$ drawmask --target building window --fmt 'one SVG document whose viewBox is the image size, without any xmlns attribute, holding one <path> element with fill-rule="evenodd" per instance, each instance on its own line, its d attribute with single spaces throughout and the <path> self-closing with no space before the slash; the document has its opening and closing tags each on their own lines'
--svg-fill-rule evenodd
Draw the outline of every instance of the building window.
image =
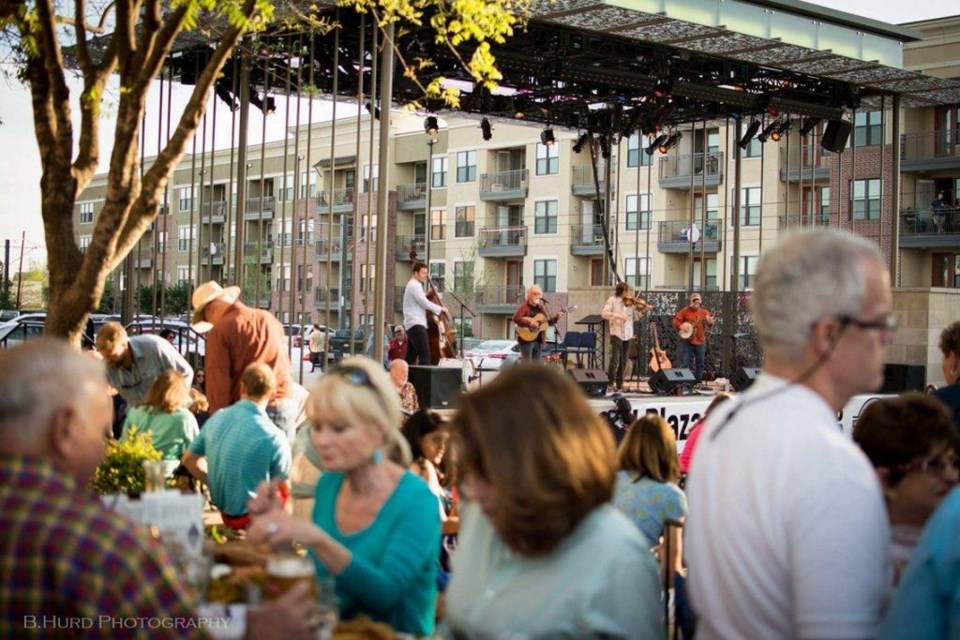
<svg viewBox="0 0 960 640">
<path fill-rule="evenodd" d="M 601 258 L 590 258 L 590 287 L 604 286 L 603 275 L 603 266 L 604 260 Z"/>
<path fill-rule="evenodd" d="M 535 204 L 535 234 L 552 234 L 557 233 L 558 223 L 558 201 L 554 200 L 538 201 Z"/>
<path fill-rule="evenodd" d="M 196 229 L 195 225 L 194 227 L 187 225 L 178 227 L 178 250 L 181 252 L 193 251 L 195 245 Z"/>
<path fill-rule="evenodd" d="M 445 262 L 442 261 L 436 262 L 431 261 L 429 265 L 429 276 L 434 285 L 442 292 L 445 288 Z"/>
<path fill-rule="evenodd" d="M 291 265 L 288 263 L 274 265 L 277 267 L 275 277 L 274 288 L 276 291 L 283 292 L 290 291 L 291 281 Z"/>
<path fill-rule="evenodd" d="M 378 188 L 379 165 L 373 165 L 372 176 L 372 185 L 371 182 L 371 165 L 364 165 L 364 169 L 363 192 L 366 193 L 371 191 L 376 192 Z"/>
<path fill-rule="evenodd" d="M 473 237 L 475 234 L 475 224 L 476 210 L 475 206 L 460 206 L 455 208 L 455 237 Z"/>
<path fill-rule="evenodd" d="M 291 201 L 293 199 L 294 185 L 294 176 L 291 174 L 285 174 L 280 180 L 280 188 L 277 193 L 277 199 L 281 202 Z"/>
<path fill-rule="evenodd" d="M 880 179 L 864 179 L 860 180 L 852 181 L 851 189 L 852 197 L 851 208 L 853 220 L 878 220 L 880 217 L 881 206 L 880 205 Z"/>
<path fill-rule="evenodd" d="M 534 283 L 540 286 L 545 293 L 556 292 L 557 288 L 557 260 L 534 260 Z"/>
<path fill-rule="evenodd" d="M 93 221 L 93 212 L 94 206 L 92 202 L 86 202 L 84 203 L 80 203 L 79 221 L 81 224 L 92 223 Z"/>
<path fill-rule="evenodd" d="M 626 196 L 626 230 L 638 230 L 638 215 L 639 217 L 639 229 L 646 230 L 650 229 L 650 194 L 634 194 Z"/>
<path fill-rule="evenodd" d="M 756 268 L 759 256 L 741 256 L 740 260 L 739 277 L 739 286 L 740 290 L 752 289 L 754 284 Z"/>
<path fill-rule="evenodd" d="M 717 260 L 713 258 L 709 258 L 705 260 L 706 268 L 706 272 L 704 280 L 704 286 L 708 289 L 717 289 Z M 703 262 L 696 258 L 694 265 L 694 280 L 695 286 L 699 287 Z"/>
<path fill-rule="evenodd" d="M 818 224 L 828 227 L 831 213 L 830 202 L 830 187 L 822 187 L 820 193 L 820 204 Z"/>
<path fill-rule="evenodd" d="M 474 263 L 471 261 L 454 261 L 454 291 L 459 292 L 471 292 L 474 280 L 473 275 Z"/>
<path fill-rule="evenodd" d="M 879 110 L 869 112 L 858 112 L 855 117 L 854 140 L 855 146 L 861 146 L 880 145 L 882 136 L 882 128 L 881 124 L 882 114 Z"/>
<path fill-rule="evenodd" d="M 179 189 L 179 211 L 188 211 L 192 210 L 194 201 L 193 186 L 183 187 Z"/>
<path fill-rule="evenodd" d="M 445 188 L 447 185 L 448 163 L 448 158 L 445 156 L 442 156 L 433 158 L 432 187 L 435 188 Z"/>
<path fill-rule="evenodd" d="M 426 185 L 426 180 L 427 166 L 425 162 L 421 163 L 416 163 L 414 167 L 414 181 L 416 185 Z"/>
<path fill-rule="evenodd" d="M 166 252 L 168 236 L 168 232 L 164 231 L 159 231 L 157 234 L 157 253 L 162 254 Z"/>
<path fill-rule="evenodd" d="M 445 240 L 446 209 L 436 209 L 431 212 L 431 225 L 430 230 L 431 236 L 431 240 Z"/>
<path fill-rule="evenodd" d="M 317 193 L 317 184 L 318 176 L 317 171 L 310 171 L 302 172 L 300 184 L 300 198 L 308 198 L 315 197 Z M 273 192 L 272 186 L 273 180 L 270 179 L 271 187 L 270 192 Z"/>
<path fill-rule="evenodd" d="M 375 243 L 377 236 L 377 227 L 378 223 L 376 214 L 365 214 L 361 216 L 361 227 L 358 231 L 358 237 L 360 242 L 368 242 L 367 233 L 368 228 L 370 233 L 369 242 Z"/>
<path fill-rule="evenodd" d="M 758 158 L 762 156 L 763 146 L 761 142 L 755 137 L 750 140 L 750 141 L 746 148 L 742 150 L 741 155 L 744 158 Z"/>
<path fill-rule="evenodd" d="M 633 134 L 628 138 L 627 147 L 627 167 L 647 166 L 651 166 L 652 162 L 652 155 L 648 155 L 645 151 L 645 147 L 648 142 L 647 138 L 638 134 Z"/>
<path fill-rule="evenodd" d="M 632 287 L 647 289 L 650 285 L 650 274 L 649 276 L 650 260 L 649 256 L 642 258 L 626 258 L 624 270 L 625 280 L 628 285 Z"/>
<path fill-rule="evenodd" d="M 375 287 L 376 265 L 370 264 L 360 264 L 360 292 L 373 292 Z"/>
<path fill-rule="evenodd" d="M 760 187 L 748 187 L 741 190 L 741 199 L 740 222 L 741 226 L 756 226 L 760 224 L 762 195 Z"/>
<path fill-rule="evenodd" d="M 558 145 L 545 145 L 538 143 L 536 149 L 537 158 L 536 163 L 536 175 L 542 175 L 559 174 L 559 152 Z"/>
<path fill-rule="evenodd" d="M 275 220 L 276 231 L 275 232 L 275 246 L 280 247 L 289 247 L 292 243 L 292 231 L 293 221 L 290 219 Z"/>
<path fill-rule="evenodd" d="M 80 235 L 78 238 L 78 247 L 82 253 L 86 253 L 85 252 L 91 243 L 92 239 L 92 235 Z"/>
<path fill-rule="evenodd" d="M 187 284 L 188 285 L 193 283 L 193 270 L 191 266 L 177 266 L 177 283 L 181 285 Z"/>
<path fill-rule="evenodd" d="M 473 150 L 469 151 L 458 152 L 457 157 L 457 183 L 476 182 L 477 162 L 477 152 Z"/>
<path fill-rule="evenodd" d="M 932 254 L 933 276 L 931 284 L 934 287 L 960 288 L 960 253 L 936 253 Z"/>
</svg>

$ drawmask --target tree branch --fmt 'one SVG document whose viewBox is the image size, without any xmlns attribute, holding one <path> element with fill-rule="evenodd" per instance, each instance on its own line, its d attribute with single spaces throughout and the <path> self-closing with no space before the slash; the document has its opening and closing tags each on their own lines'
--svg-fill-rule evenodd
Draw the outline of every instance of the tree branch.
<svg viewBox="0 0 960 640">
<path fill-rule="evenodd" d="M 76 45 L 77 55 L 82 73 L 86 78 L 93 73 L 93 66 L 90 57 L 87 42 L 85 20 L 84 16 L 85 12 L 86 4 L 85 0 L 74 0 L 75 11 L 74 26 L 74 31 L 76 35 Z"/>
</svg>

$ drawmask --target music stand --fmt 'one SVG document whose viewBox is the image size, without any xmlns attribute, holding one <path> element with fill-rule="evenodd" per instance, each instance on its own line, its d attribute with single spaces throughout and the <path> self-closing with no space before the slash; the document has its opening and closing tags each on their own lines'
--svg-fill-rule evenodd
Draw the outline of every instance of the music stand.
<svg viewBox="0 0 960 640">
<path fill-rule="evenodd" d="M 589 362 L 591 368 L 600 368 L 596 364 L 605 362 L 605 331 L 604 320 L 601 315 L 593 314 L 585 317 L 575 323 L 577 325 L 585 325 L 588 332 L 593 332 L 597 334 L 597 342 L 595 350 L 591 357 L 592 358 Z M 600 326 L 599 332 L 594 328 L 598 325 Z"/>
</svg>

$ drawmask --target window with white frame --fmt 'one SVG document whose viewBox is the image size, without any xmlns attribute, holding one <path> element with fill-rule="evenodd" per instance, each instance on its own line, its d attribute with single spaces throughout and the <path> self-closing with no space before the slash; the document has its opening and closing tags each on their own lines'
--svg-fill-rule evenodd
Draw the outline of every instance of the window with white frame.
<svg viewBox="0 0 960 640">
<path fill-rule="evenodd" d="M 625 222 L 626 226 L 626 230 L 638 230 L 638 219 L 639 221 L 639 229 L 646 230 L 650 229 L 651 199 L 650 194 L 631 194 L 626 196 L 626 202 L 625 209 L 626 217 Z"/>
<path fill-rule="evenodd" d="M 717 289 L 717 260 L 714 258 L 708 258 L 705 262 L 706 266 L 705 285 L 707 289 Z M 695 286 L 699 287 L 701 275 L 702 266 L 704 262 L 696 258 L 694 264 L 694 280 Z"/>
<path fill-rule="evenodd" d="M 177 283 L 181 285 L 188 284 L 192 284 L 194 280 L 193 275 L 193 267 L 189 265 L 177 266 Z"/>
<path fill-rule="evenodd" d="M 455 237 L 473 237 L 475 233 L 476 206 L 470 205 L 466 206 L 458 206 L 455 210 Z"/>
<path fill-rule="evenodd" d="M 634 257 L 625 259 L 624 274 L 625 280 L 628 286 L 647 289 L 650 285 L 650 257 L 644 257 L 640 258 Z"/>
<path fill-rule="evenodd" d="M 750 140 L 750 141 L 746 148 L 741 151 L 742 158 L 761 158 L 763 151 L 763 143 L 755 137 Z"/>
<path fill-rule="evenodd" d="M 195 248 L 196 226 L 182 225 L 178 229 L 178 251 L 183 252 L 191 251 Z"/>
<path fill-rule="evenodd" d="M 303 172 L 302 171 L 300 185 L 300 198 L 311 198 L 316 196 L 317 188 L 318 175 L 316 171 L 311 170 Z"/>
<path fill-rule="evenodd" d="M 274 288 L 276 291 L 285 292 L 290 291 L 291 283 L 291 267 L 290 263 L 279 263 L 274 265 L 275 269 L 275 275 Z"/>
<path fill-rule="evenodd" d="M 364 242 L 368 240 L 366 236 L 368 228 L 370 232 L 369 242 L 376 242 L 377 234 L 377 215 L 363 214 L 361 217 L 361 223 L 362 227 L 359 229 L 357 234 L 359 241 Z"/>
<path fill-rule="evenodd" d="M 445 240 L 446 236 L 445 228 L 446 222 L 446 209 L 435 209 L 430 212 L 431 221 L 430 226 L 430 234 L 431 240 Z"/>
<path fill-rule="evenodd" d="M 558 145 L 545 145 L 541 143 L 537 143 L 536 150 L 536 175 L 547 175 L 559 173 L 559 149 Z"/>
<path fill-rule="evenodd" d="M 297 238 L 297 246 L 303 246 L 305 242 L 309 245 L 314 244 L 315 240 L 315 220 L 311 218 L 312 219 L 301 219 L 298 221 Z"/>
<path fill-rule="evenodd" d="M 157 253 L 161 254 L 165 253 L 167 248 L 168 232 L 166 231 L 157 231 Z"/>
<path fill-rule="evenodd" d="M 535 228 L 534 232 L 537 234 L 553 234 L 557 233 L 558 227 L 558 200 L 545 200 L 535 202 Z"/>
<path fill-rule="evenodd" d="M 94 204 L 91 202 L 85 202 L 79 204 L 79 223 L 84 224 L 93 222 Z"/>
<path fill-rule="evenodd" d="M 756 226 L 760 224 L 761 212 L 761 204 L 762 196 L 761 187 L 749 187 L 741 189 L 741 194 L 740 221 L 741 226 Z"/>
<path fill-rule="evenodd" d="M 744 290 L 753 288 L 755 280 L 756 268 L 759 258 L 758 256 L 741 256 L 739 270 L 739 286 L 740 290 Z"/>
<path fill-rule="evenodd" d="M 854 220 L 880 220 L 881 205 L 880 196 L 880 179 L 862 179 L 851 181 L 851 192 L 852 196 L 851 211 Z"/>
<path fill-rule="evenodd" d="M 371 165 L 364 165 L 363 175 L 364 173 L 363 188 L 363 193 L 372 192 L 370 191 L 376 192 L 378 188 L 379 165 L 373 165 L 372 178 L 371 177 Z"/>
<path fill-rule="evenodd" d="M 627 167 L 648 166 L 652 166 L 652 154 L 646 154 L 645 149 L 649 142 L 646 136 L 642 136 L 635 133 L 628 138 L 627 143 Z"/>
<path fill-rule="evenodd" d="M 545 293 L 557 291 L 557 260 L 553 259 L 542 259 L 540 260 L 534 260 L 534 283 L 540 286 Z"/>
<path fill-rule="evenodd" d="M 454 261 L 454 291 L 459 292 L 468 292 L 472 291 L 474 279 L 474 262 L 470 261 Z"/>
<path fill-rule="evenodd" d="M 445 286 L 445 270 L 446 264 L 442 261 L 438 261 L 436 262 L 432 261 L 429 265 L 429 276 L 434 285 L 443 292 Z"/>
<path fill-rule="evenodd" d="M 433 157 L 432 184 L 432 188 L 444 188 L 447 186 L 448 164 L 448 158 L 445 156 Z"/>
<path fill-rule="evenodd" d="M 188 211 L 192 210 L 194 201 L 194 190 L 193 185 L 179 188 L 179 211 Z"/>
<path fill-rule="evenodd" d="M 360 264 L 360 292 L 374 291 L 376 272 L 376 265 L 372 264 Z"/>
<path fill-rule="evenodd" d="M 288 201 L 292 201 L 295 184 L 294 174 L 287 174 L 280 178 L 280 188 L 277 193 L 277 200 L 283 202 Z"/>
<path fill-rule="evenodd" d="M 477 153 L 474 149 L 467 151 L 457 152 L 457 183 L 476 182 L 477 166 Z"/>
<path fill-rule="evenodd" d="M 92 235 L 80 235 L 78 238 L 78 247 L 81 252 L 85 252 L 91 243 L 92 239 Z"/>
<path fill-rule="evenodd" d="M 280 247 L 289 247 L 292 243 L 292 234 L 293 220 L 289 219 L 279 219 L 275 221 L 275 246 Z"/>
</svg>

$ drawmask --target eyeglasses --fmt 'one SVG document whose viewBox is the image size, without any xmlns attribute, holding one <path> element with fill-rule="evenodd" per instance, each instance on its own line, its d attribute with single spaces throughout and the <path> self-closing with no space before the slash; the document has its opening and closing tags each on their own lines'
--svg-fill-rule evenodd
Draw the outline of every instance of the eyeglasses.
<svg viewBox="0 0 960 640">
<path fill-rule="evenodd" d="M 851 316 L 841 316 L 836 319 L 843 325 L 851 325 L 864 330 L 895 331 L 899 325 L 899 319 L 897 315 L 893 313 L 889 313 L 877 320 L 867 321 L 858 319 Z"/>
</svg>

